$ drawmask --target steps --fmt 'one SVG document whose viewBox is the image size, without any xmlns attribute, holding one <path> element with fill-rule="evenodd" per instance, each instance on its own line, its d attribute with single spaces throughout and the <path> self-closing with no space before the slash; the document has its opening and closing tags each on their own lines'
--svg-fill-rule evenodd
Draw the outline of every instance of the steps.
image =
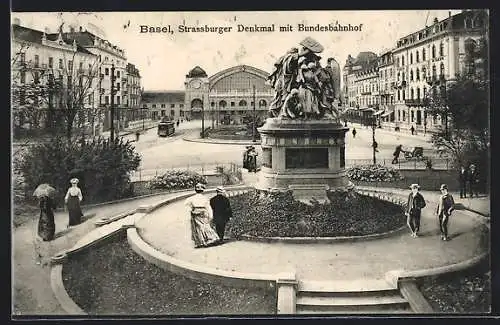
<svg viewBox="0 0 500 325">
<path fill-rule="evenodd" d="M 296 314 L 383 314 L 406 313 L 413 313 L 408 301 L 402 296 L 397 288 L 391 288 L 385 281 L 374 280 L 376 281 L 364 282 L 355 281 L 338 283 L 334 282 L 308 282 L 300 283 L 296 297 Z"/>
</svg>

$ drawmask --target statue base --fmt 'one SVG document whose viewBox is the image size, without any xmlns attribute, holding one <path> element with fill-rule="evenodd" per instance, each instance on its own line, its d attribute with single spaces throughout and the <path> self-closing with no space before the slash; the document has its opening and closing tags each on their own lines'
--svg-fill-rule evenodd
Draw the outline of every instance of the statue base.
<svg viewBox="0 0 500 325">
<path fill-rule="evenodd" d="M 279 118 L 268 118 L 263 126 L 258 129 L 261 135 L 262 159 L 262 167 L 256 187 L 261 190 L 278 190 L 283 191 L 292 190 L 294 197 L 298 200 L 306 202 L 313 200 L 323 203 L 328 201 L 326 191 L 347 190 L 352 189 L 352 184 L 345 175 L 345 134 L 349 129 L 341 125 L 338 121 L 325 119 L 321 120 L 303 120 Z"/>
</svg>

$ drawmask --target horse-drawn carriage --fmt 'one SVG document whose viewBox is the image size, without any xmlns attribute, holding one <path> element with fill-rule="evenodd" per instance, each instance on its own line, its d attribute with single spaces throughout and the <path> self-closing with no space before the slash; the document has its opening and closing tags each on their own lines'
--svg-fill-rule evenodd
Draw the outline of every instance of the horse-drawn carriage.
<svg viewBox="0 0 500 325">
<path fill-rule="evenodd" d="M 408 151 L 404 151 L 404 156 L 406 160 L 411 160 L 413 159 L 420 160 L 424 159 L 423 148 L 424 147 L 415 147 L 411 149 L 413 150 Z"/>
</svg>

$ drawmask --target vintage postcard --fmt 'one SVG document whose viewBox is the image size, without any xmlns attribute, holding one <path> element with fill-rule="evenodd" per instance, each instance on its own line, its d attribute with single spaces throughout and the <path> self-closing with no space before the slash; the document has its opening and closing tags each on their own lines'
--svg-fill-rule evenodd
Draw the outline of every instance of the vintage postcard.
<svg viewBox="0 0 500 325">
<path fill-rule="evenodd" d="M 168 316 L 383 315 L 490 314 L 491 308 L 490 231 L 490 138 L 489 11 L 484 9 L 450 10 L 421 10 L 347 11 L 49 12 L 11 12 L 12 244 L 12 317 L 54 315 L 59 317 L 140 316 Z"/>
</svg>

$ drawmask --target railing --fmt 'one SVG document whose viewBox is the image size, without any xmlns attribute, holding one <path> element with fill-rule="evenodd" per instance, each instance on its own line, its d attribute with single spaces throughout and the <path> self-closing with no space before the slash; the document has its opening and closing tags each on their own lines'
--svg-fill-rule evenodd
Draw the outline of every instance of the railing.
<svg viewBox="0 0 500 325">
<path fill-rule="evenodd" d="M 193 171 L 205 176 L 219 176 L 221 169 L 228 170 L 235 173 L 242 168 L 242 165 L 237 163 L 223 163 L 213 162 L 215 163 L 193 164 L 186 165 L 176 164 L 160 168 L 146 169 L 139 169 L 131 173 L 131 182 L 144 182 L 152 180 L 154 177 L 162 175 L 168 171 L 176 170 L 177 171 Z"/>
<path fill-rule="evenodd" d="M 396 164 L 392 164 L 392 159 L 378 158 L 376 160 L 379 165 L 391 167 L 402 170 L 423 170 L 427 169 L 427 158 L 421 159 L 412 158 L 410 159 L 405 159 L 402 153 Z M 450 170 L 453 168 L 451 163 L 451 159 L 448 158 L 428 157 L 432 164 L 432 170 Z M 353 166 L 373 165 L 373 160 L 371 159 L 346 159 L 346 168 L 355 167 Z"/>
</svg>

